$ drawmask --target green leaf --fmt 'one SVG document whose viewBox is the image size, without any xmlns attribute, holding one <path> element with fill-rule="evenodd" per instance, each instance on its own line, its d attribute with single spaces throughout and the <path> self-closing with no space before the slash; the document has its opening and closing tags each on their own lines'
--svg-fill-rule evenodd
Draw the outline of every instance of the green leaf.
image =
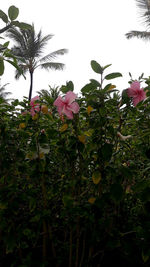
<svg viewBox="0 0 150 267">
<path fill-rule="evenodd" d="M 97 74 L 102 74 L 103 73 L 103 69 L 100 65 L 100 64 L 93 60 L 91 62 L 91 66 L 94 72 L 99 73 Z"/>
<path fill-rule="evenodd" d="M 24 30 L 29 29 L 32 27 L 31 25 L 23 22 L 16 21 L 12 21 L 12 23 L 11 24 Z"/>
<path fill-rule="evenodd" d="M 7 208 L 7 204 L 1 203 L 0 204 L 0 210 L 8 209 Z"/>
<path fill-rule="evenodd" d="M 111 186 L 110 193 L 113 200 L 117 203 L 121 201 L 123 197 L 123 189 L 121 185 L 117 183 L 115 184 L 114 184 Z"/>
<path fill-rule="evenodd" d="M 3 46 L 4 47 L 8 47 L 8 46 L 10 42 L 8 41 L 4 43 Z"/>
<path fill-rule="evenodd" d="M 64 206 L 68 208 L 71 207 L 72 207 L 73 203 L 73 198 L 69 195 L 64 195 L 62 199 Z"/>
<path fill-rule="evenodd" d="M 31 212 L 36 208 L 36 199 L 34 198 L 30 198 L 29 203 L 29 208 Z"/>
<path fill-rule="evenodd" d="M 4 63 L 3 59 L 0 59 L 0 76 L 2 76 L 4 72 Z"/>
<path fill-rule="evenodd" d="M 113 150 L 113 145 L 111 144 L 106 143 L 102 146 L 101 151 L 103 158 L 105 161 L 109 161 L 111 158 Z"/>
<path fill-rule="evenodd" d="M 127 89 L 124 89 L 122 92 L 122 97 L 121 104 L 123 105 L 124 104 L 128 104 L 129 103 L 131 99 L 129 97 L 127 93 Z"/>
<path fill-rule="evenodd" d="M 113 73 L 112 73 L 105 76 L 105 79 L 108 80 L 120 77 L 122 77 L 122 74 L 117 72 Z"/>
<path fill-rule="evenodd" d="M 112 65 L 113 64 L 109 64 L 105 66 L 104 65 L 103 70 L 104 70 Z"/>
<path fill-rule="evenodd" d="M 66 83 L 67 87 L 69 91 L 73 91 L 74 89 L 74 85 L 72 81 L 70 81 Z"/>
<path fill-rule="evenodd" d="M 12 6 L 9 7 L 8 12 L 9 17 L 12 22 L 14 20 L 18 17 L 19 13 L 19 9 L 12 5 Z"/>
<path fill-rule="evenodd" d="M 142 258 L 145 264 L 149 259 L 149 255 L 146 255 L 142 250 Z"/>
<path fill-rule="evenodd" d="M 144 191 L 142 190 L 146 190 L 144 189 L 150 186 L 150 185 L 148 180 L 143 180 L 135 184 L 133 188 L 134 190 L 134 192 L 138 193 Z"/>
<path fill-rule="evenodd" d="M 8 58 L 13 58 L 14 60 L 15 56 L 14 55 L 7 50 L 7 51 L 4 52 L 4 56 Z"/>
<path fill-rule="evenodd" d="M 33 27 L 31 25 L 23 22 L 20 22 L 19 25 L 20 28 L 26 30 L 27 29 L 31 29 Z"/>
<path fill-rule="evenodd" d="M 148 187 L 144 189 L 141 195 L 141 198 L 143 202 L 147 202 L 150 201 L 150 188 Z"/>
<path fill-rule="evenodd" d="M 109 90 L 109 88 L 113 85 L 111 84 L 112 83 L 108 84 L 104 87 L 103 91 L 105 92 Z"/>
<path fill-rule="evenodd" d="M 64 93 L 67 93 L 69 91 L 73 91 L 74 89 L 74 85 L 72 81 L 68 81 L 70 82 L 66 82 L 66 85 L 62 85 L 60 90 Z"/>
<path fill-rule="evenodd" d="M 100 183 L 99 182 L 101 181 L 101 173 L 99 171 L 95 171 L 92 175 L 92 179 L 94 184 L 96 185 Z"/>
<path fill-rule="evenodd" d="M 17 65 L 18 64 L 13 61 L 7 59 L 7 60 L 5 58 L 5 62 L 6 61 L 8 62 L 16 68 L 20 74 L 22 74 L 25 79 L 26 79 L 25 74 L 24 76 L 22 69 Z"/>
<path fill-rule="evenodd" d="M 98 81 L 94 79 L 90 79 L 91 83 L 97 87 L 100 87 L 101 85 Z"/>
<path fill-rule="evenodd" d="M 17 26 L 15 27 L 20 27 L 20 22 L 18 21 L 13 21 L 12 20 L 11 25 Z"/>
<path fill-rule="evenodd" d="M 93 90 L 97 88 L 97 85 L 96 85 L 92 83 L 88 83 L 90 84 L 86 84 L 81 90 L 82 93 L 85 94 L 83 93 L 88 93 Z"/>
<path fill-rule="evenodd" d="M 6 23 L 8 23 L 8 17 L 1 9 L 0 11 L 0 18 Z"/>
</svg>

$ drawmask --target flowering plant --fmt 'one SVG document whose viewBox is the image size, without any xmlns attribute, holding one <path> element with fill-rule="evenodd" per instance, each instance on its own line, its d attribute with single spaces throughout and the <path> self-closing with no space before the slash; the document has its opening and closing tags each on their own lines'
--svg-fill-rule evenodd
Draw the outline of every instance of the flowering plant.
<svg viewBox="0 0 150 267">
<path fill-rule="evenodd" d="M 147 96 L 146 105 L 141 104 L 140 109 L 133 108 L 129 101 L 125 103 L 121 101 L 123 97 L 111 82 L 104 84 L 108 81 L 122 76 L 119 72 L 104 75 L 104 71 L 111 65 L 102 66 L 95 61 L 91 61 L 92 68 L 99 76 L 98 80 L 93 79 L 81 89 L 81 95 L 77 100 L 77 95 L 72 91 L 71 82 L 61 92 L 67 94 L 62 97 L 54 91 L 32 98 L 30 103 L 26 100 L 20 102 L 16 100 L 9 105 L 4 104 L 0 105 L 0 238 L 0 262 L 2 266 L 68 266 L 109 266 L 113 265 L 122 266 L 122 261 L 127 266 L 137 266 L 143 261 L 142 266 L 150 266 L 149 245 L 150 237 L 149 232 L 150 178 L 149 172 L 150 166 L 149 162 L 150 156 L 150 123 L 149 119 L 150 109 L 150 100 Z M 126 98 L 132 97 L 134 106 L 145 98 L 145 90 L 141 89 L 139 82 L 133 82 L 127 90 Z M 64 115 L 69 119 L 64 122 L 57 117 L 56 107 L 60 116 Z M 26 112 L 24 117 L 18 110 L 20 106 L 25 110 L 30 109 L 30 113 Z M 80 116 L 73 116 L 78 112 Z"/>
<path fill-rule="evenodd" d="M 133 104 L 135 106 L 140 102 L 146 98 L 146 93 L 143 88 L 140 88 L 140 82 L 136 81 L 135 81 L 131 84 L 130 88 L 127 89 L 127 92 L 128 96 L 132 98 Z"/>
<path fill-rule="evenodd" d="M 68 118 L 69 119 L 73 119 L 73 113 L 78 113 L 80 108 L 79 107 L 78 103 L 75 102 L 75 100 L 77 97 L 77 95 L 71 91 L 68 91 L 65 97 L 63 99 L 61 96 L 57 96 L 59 97 L 54 101 L 54 106 L 56 106 L 59 114 L 61 116 L 63 114 L 65 114 Z"/>
<path fill-rule="evenodd" d="M 37 112 L 41 111 L 40 110 L 40 104 L 36 101 L 40 99 L 39 96 L 35 96 L 35 97 L 31 99 L 30 104 L 31 107 L 30 112 L 33 118 L 36 113 Z"/>
</svg>

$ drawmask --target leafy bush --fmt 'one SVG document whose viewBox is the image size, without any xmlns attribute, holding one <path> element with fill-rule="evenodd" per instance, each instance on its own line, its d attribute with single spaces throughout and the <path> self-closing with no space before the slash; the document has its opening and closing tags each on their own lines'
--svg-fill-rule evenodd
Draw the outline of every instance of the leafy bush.
<svg viewBox="0 0 150 267">
<path fill-rule="evenodd" d="M 73 96 L 73 83 L 69 82 L 58 90 L 44 91 L 29 104 L 25 97 L 20 103 L 17 99 L 10 104 L 4 102 L 0 106 L 0 237 L 0 262 L 2 266 L 73 266 L 77 267 L 88 266 L 149 266 L 150 262 L 149 258 L 150 254 L 149 246 L 150 238 L 149 228 L 150 192 L 149 160 L 150 156 L 150 130 L 149 79 L 141 78 L 140 82 L 145 81 L 147 85 L 145 89 L 148 96 L 134 107 L 131 100 L 128 96 L 127 90 L 123 91 L 122 96 L 112 83 L 104 84 L 108 81 L 123 76 L 118 72 L 104 75 L 109 65 L 103 67 L 95 61 L 91 61 L 91 67 L 100 77 L 98 81 L 93 79 L 81 89 L 81 96 L 76 99 L 70 100 L 62 98 L 63 93 Z M 66 109 L 72 112 L 73 119 L 67 117 Z M 78 103 L 80 110 L 74 109 Z"/>
</svg>

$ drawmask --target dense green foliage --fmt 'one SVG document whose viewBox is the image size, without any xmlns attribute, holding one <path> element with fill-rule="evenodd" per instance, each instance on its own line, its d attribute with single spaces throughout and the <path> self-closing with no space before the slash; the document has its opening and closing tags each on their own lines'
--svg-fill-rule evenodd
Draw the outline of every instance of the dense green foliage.
<svg viewBox="0 0 150 267">
<path fill-rule="evenodd" d="M 145 102 L 140 102 L 135 108 L 124 90 L 121 96 L 112 83 L 106 84 L 107 81 L 121 76 L 119 72 L 104 75 L 110 65 L 103 67 L 95 61 L 91 61 L 91 66 L 98 76 L 98 81 L 93 79 L 81 89 L 81 95 L 77 101 L 80 107 L 79 113 L 74 115 L 72 120 L 59 116 L 57 111 L 53 104 L 58 95 L 74 90 L 72 82 L 68 82 L 66 86 L 41 92 L 39 101 L 40 111 L 31 117 L 29 102 L 26 98 L 20 103 L 17 99 L 10 104 L 1 103 L 0 108 L 0 238 L 0 262 L 2 266 L 69 266 L 82 267 L 111 266 L 149 266 L 150 262 L 149 257 L 150 229 L 150 179 L 149 175 L 150 161 L 150 130 L 149 79 L 145 80 L 147 84 L 147 97 Z"/>
<path fill-rule="evenodd" d="M 93 79 L 81 89 L 80 98 L 74 99 L 74 86 L 71 80 L 60 88 L 49 88 L 49 90 L 41 90 L 31 103 L 24 97 L 23 101 L 14 100 L 10 103 L 6 98 L 5 85 L 0 88 L 0 266 L 16 267 L 44 267 L 48 266 L 59 267 L 65 266 L 72 267 L 99 267 L 110 266 L 127 267 L 150 266 L 150 179 L 149 175 L 150 159 L 150 78 L 143 78 L 143 74 L 139 77 L 138 82 L 134 82 L 130 73 L 130 91 L 124 90 L 121 94 L 111 82 L 111 80 L 123 76 L 118 72 L 105 74 L 111 65 L 102 66 L 93 59 L 90 66 L 98 76 L 98 80 Z M 15 26 L 23 29 L 16 32 L 28 32 L 32 29 L 30 25 L 16 21 L 20 10 L 12 5 L 8 10 L 8 15 L 0 9 L 0 17 L 6 25 L 0 32 L 0 34 Z M 4 60 L 8 61 L 22 74 L 17 59 L 8 47 L 10 42 L 0 43 L 0 75 L 4 74 Z M 146 3 L 142 0 L 136 0 L 141 4 Z M 145 83 L 145 89 L 139 87 Z"/>
</svg>

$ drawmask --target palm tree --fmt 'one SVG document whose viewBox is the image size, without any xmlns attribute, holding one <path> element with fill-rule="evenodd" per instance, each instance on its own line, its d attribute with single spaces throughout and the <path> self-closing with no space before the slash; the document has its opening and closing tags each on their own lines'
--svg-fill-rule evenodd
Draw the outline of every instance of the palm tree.
<svg viewBox="0 0 150 267">
<path fill-rule="evenodd" d="M 1 84 L 1 80 L 0 82 L 0 104 L 3 103 L 7 103 L 10 99 L 7 98 L 7 96 L 13 94 L 10 92 L 6 92 L 6 87 L 8 84 L 9 83 L 2 85 Z"/>
<path fill-rule="evenodd" d="M 16 43 L 16 44 L 12 49 L 11 53 L 12 52 L 14 56 L 16 56 L 19 65 L 24 75 L 28 72 L 30 73 L 30 84 L 29 97 L 29 101 L 31 100 L 33 85 L 33 75 L 35 70 L 39 67 L 46 70 L 52 69 L 55 70 L 63 70 L 65 65 L 63 63 L 53 62 L 54 59 L 59 55 L 63 55 L 69 51 L 66 49 L 61 49 L 50 53 L 43 57 L 42 58 L 43 51 L 48 42 L 53 36 L 52 34 L 47 35 L 43 37 L 42 38 L 42 34 L 41 29 L 38 34 L 35 33 L 34 24 L 28 29 L 24 29 L 10 28 L 7 33 L 8 37 L 13 39 Z M 16 69 L 16 73 L 15 78 L 18 79 L 22 73 L 17 70 Z"/>
<path fill-rule="evenodd" d="M 146 25 L 147 29 L 146 31 L 131 31 L 125 34 L 125 36 L 129 39 L 134 38 L 132 37 L 142 38 L 140 39 L 150 40 L 150 30 L 149 32 L 150 26 L 150 0 L 136 0 L 137 5 L 139 8 L 141 14 L 141 18 L 142 18 L 145 25 Z"/>
<path fill-rule="evenodd" d="M 37 92 L 40 97 L 41 98 L 50 103 L 53 103 L 59 95 L 61 90 L 60 89 L 58 86 L 51 87 L 49 84 L 49 90 L 43 89 L 42 90 Z"/>
</svg>

